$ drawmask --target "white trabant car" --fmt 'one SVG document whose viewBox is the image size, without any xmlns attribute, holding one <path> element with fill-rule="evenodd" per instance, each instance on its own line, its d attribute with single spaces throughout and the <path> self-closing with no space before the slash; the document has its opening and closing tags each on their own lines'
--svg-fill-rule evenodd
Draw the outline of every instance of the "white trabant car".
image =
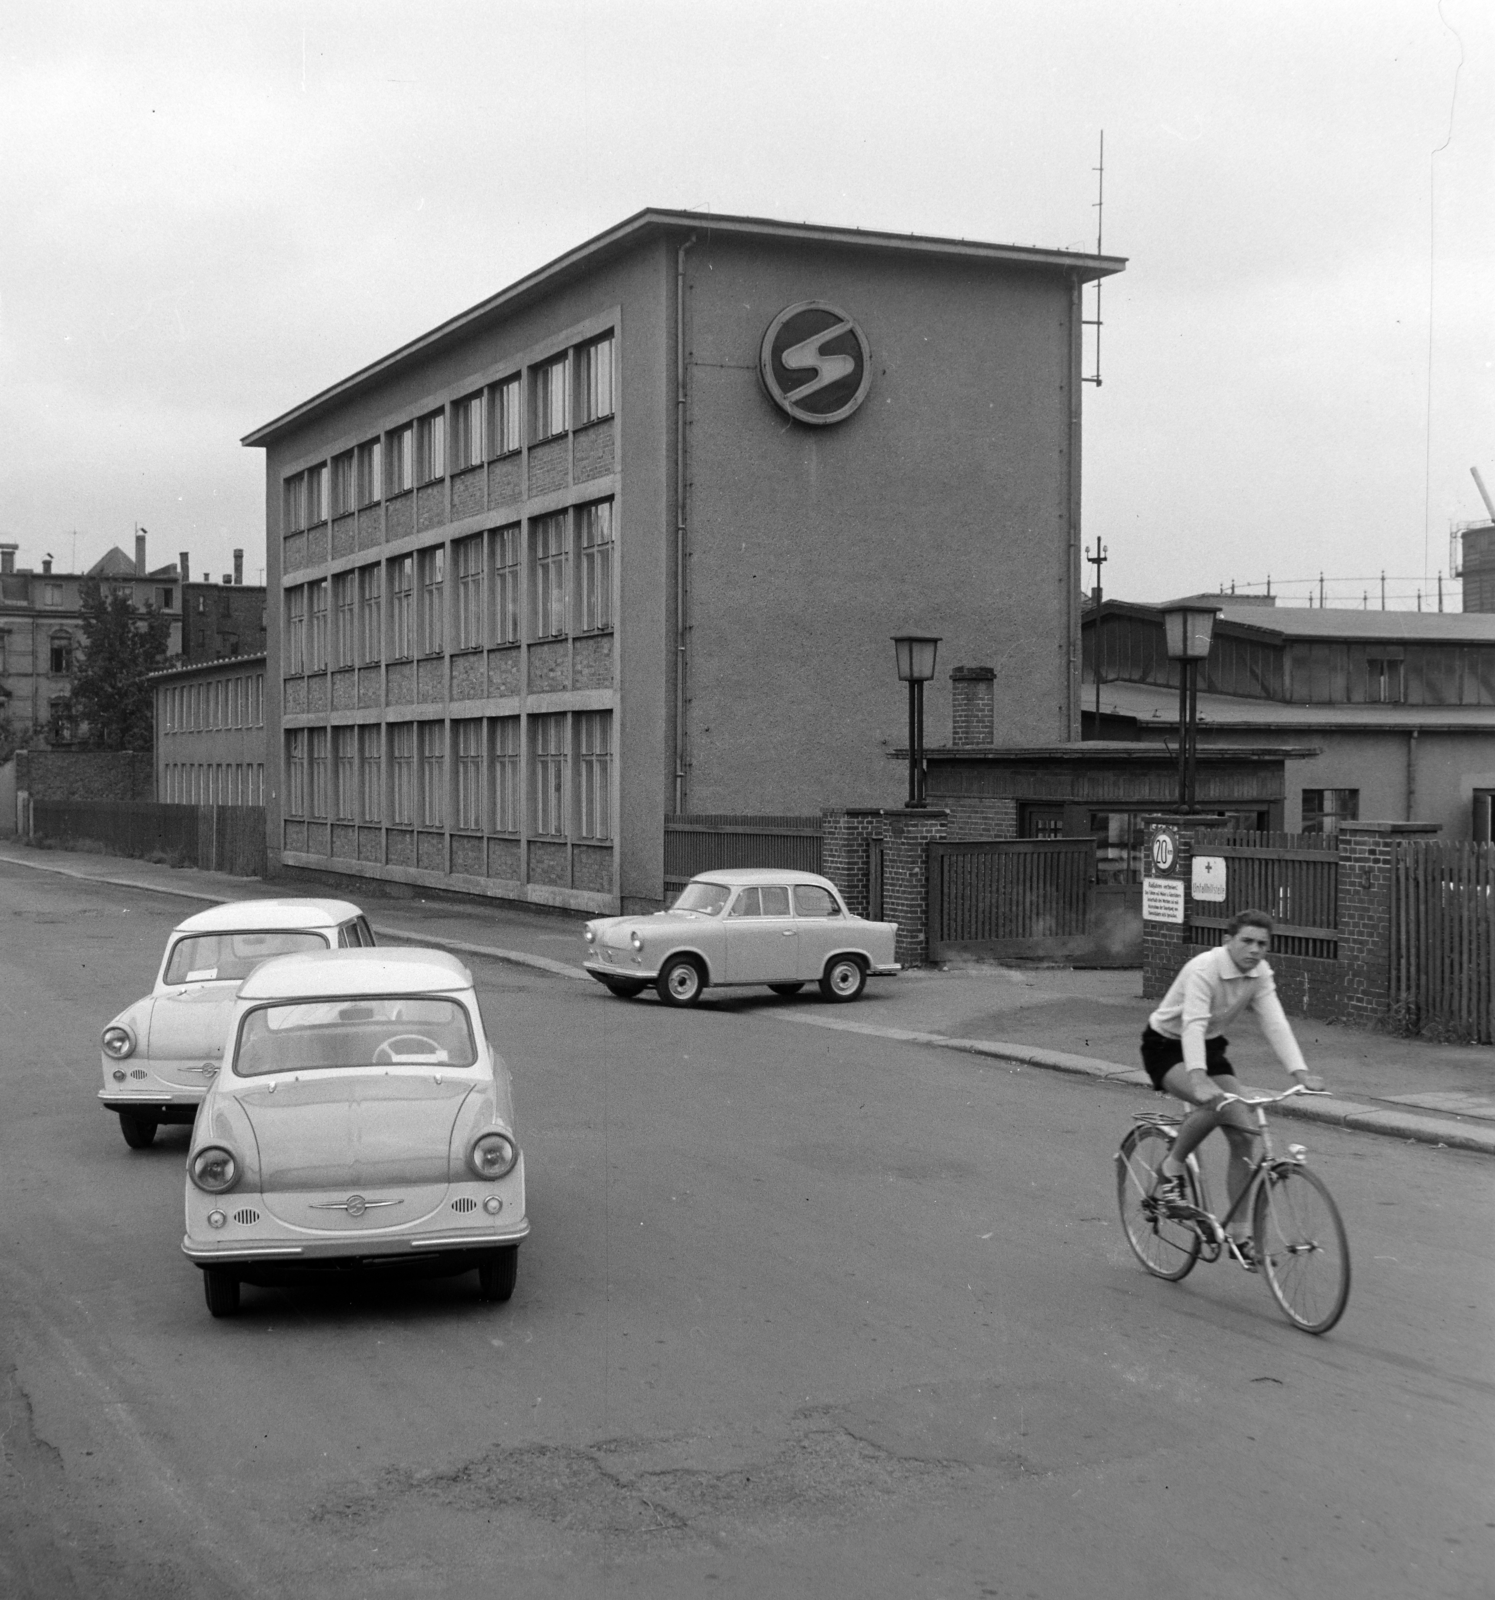
<svg viewBox="0 0 1495 1600">
<path fill-rule="evenodd" d="M 241 1283 L 280 1283 L 337 1268 L 400 1267 L 435 1277 L 477 1269 L 483 1297 L 505 1302 L 515 1287 L 518 1244 L 528 1233 L 523 1160 L 515 1133 L 509 1072 L 487 1039 L 470 972 L 455 956 L 427 948 L 381 948 L 276 958 L 259 966 L 241 986 L 230 1020 L 228 1058 L 200 1109 L 187 1161 L 185 1254 L 203 1271 L 207 1306 L 215 1317 L 237 1310 Z"/>
<path fill-rule="evenodd" d="M 284 898 L 225 903 L 195 914 L 177 926 L 169 936 L 153 990 L 112 1019 L 101 1034 L 103 1087 L 97 1096 L 104 1109 L 118 1114 L 124 1140 L 134 1150 L 150 1146 L 160 1124 L 190 1124 L 220 1066 L 229 1018 L 240 984 L 259 963 L 271 957 L 333 948 L 374 946 L 374 937 L 363 911 L 348 901 L 311 898 Z"/>
<path fill-rule="evenodd" d="M 852 916 L 835 885 L 817 874 L 778 868 L 737 868 L 702 873 L 690 880 L 670 910 L 649 915 L 596 919 L 585 924 L 586 970 L 615 995 L 631 999 L 652 984 L 665 1004 L 693 1006 L 708 986 L 765 984 L 776 993 L 789 996 L 814 981 L 828 1001 L 851 1001 L 861 994 L 868 976 L 897 974 L 901 967 L 894 957 L 897 924 Z"/>
</svg>

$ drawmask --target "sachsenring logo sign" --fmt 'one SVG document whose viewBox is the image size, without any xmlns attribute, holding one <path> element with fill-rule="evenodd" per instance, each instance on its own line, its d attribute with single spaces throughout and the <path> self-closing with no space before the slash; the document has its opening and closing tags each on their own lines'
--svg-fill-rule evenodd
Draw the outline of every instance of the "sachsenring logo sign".
<svg viewBox="0 0 1495 1600">
<path fill-rule="evenodd" d="M 870 387 L 871 365 L 867 340 L 855 322 L 837 307 L 818 301 L 805 301 L 787 307 L 773 319 L 764 335 L 760 352 L 760 374 L 771 400 L 790 416 L 810 425 L 829 425 L 846 419 L 860 406 Z"/>
</svg>

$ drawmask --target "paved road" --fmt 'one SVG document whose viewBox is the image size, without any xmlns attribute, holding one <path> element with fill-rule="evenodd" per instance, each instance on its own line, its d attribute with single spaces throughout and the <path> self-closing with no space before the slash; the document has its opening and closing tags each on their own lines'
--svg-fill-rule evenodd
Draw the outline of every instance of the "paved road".
<svg viewBox="0 0 1495 1600">
<path fill-rule="evenodd" d="M 1115 1224 L 1109 1156 L 1138 1094 L 890 1041 L 784 1024 L 780 1000 L 736 999 L 681 1014 L 542 973 L 475 961 L 486 1018 L 512 1062 L 530 1168 L 533 1229 L 510 1306 L 480 1304 L 469 1280 L 315 1294 L 249 1290 L 239 1319 L 214 1323 L 180 1251 L 183 1130 L 133 1154 L 94 1103 L 98 1025 L 145 988 L 180 901 L 50 879 L 0 864 L 0 1206 L 8 1246 L 0 1256 L 0 1594 L 22 1596 L 738 1596 L 1339 1597 L 1487 1596 L 1494 1566 L 1491 1167 L 1487 1159 L 1328 1130 L 1307 1132 L 1315 1163 L 1341 1198 L 1357 1251 L 1355 1295 L 1342 1328 L 1320 1341 L 1290 1330 L 1257 1280 L 1217 1266 L 1174 1288 L 1144 1277 Z"/>
</svg>

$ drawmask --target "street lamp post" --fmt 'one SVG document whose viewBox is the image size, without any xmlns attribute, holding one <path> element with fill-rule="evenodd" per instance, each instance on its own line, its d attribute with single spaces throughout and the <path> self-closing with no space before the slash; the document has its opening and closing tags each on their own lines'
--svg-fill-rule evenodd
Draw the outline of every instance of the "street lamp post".
<svg viewBox="0 0 1495 1600">
<path fill-rule="evenodd" d="M 1214 623 L 1220 607 L 1182 604 L 1163 609 L 1167 655 L 1180 663 L 1179 738 L 1179 811 L 1190 814 L 1195 808 L 1198 721 L 1197 680 L 1199 664 L 1208 657 Z"/>
<path fill-rule="evenodd" d="M 927 807 L 925 791 L 923 709 L 923 686 L 934 674 L 939 637 L 901 635 L 894 637 L 898 675 L 909 687 L 908 717 L 909 721 L 909 787 L 907 807 L 913 809 Z"/>
</svg>

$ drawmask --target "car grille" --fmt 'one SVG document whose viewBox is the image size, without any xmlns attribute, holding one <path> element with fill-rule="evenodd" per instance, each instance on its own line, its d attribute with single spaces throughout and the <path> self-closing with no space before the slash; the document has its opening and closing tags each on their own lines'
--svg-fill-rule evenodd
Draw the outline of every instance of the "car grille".
<svg viewBox="0 0 1495 1600">
<path fill-rule="evenodd" d="M 130 1075 L 132 1079 L 142 1080 L 146 1078 L 148 1074 L 144 1069 L 137 1068 L 131 1070 Z"/>
<path fill-rule="evenodd" d="M 477 1210 L 478 1201 L 470 1197 L 460 1197 L 452 1201 L 452 1210 L 461 1213 L 467 1213 Z"/>
<path fill-rule="evenodd" d="M 237 1223 L 244 1225 L 250 1225 L 260 1222 L 260 1212 L 250 1208 L 244 1208 L 233 1213 L 233 1220 Z"/>
</svg>

